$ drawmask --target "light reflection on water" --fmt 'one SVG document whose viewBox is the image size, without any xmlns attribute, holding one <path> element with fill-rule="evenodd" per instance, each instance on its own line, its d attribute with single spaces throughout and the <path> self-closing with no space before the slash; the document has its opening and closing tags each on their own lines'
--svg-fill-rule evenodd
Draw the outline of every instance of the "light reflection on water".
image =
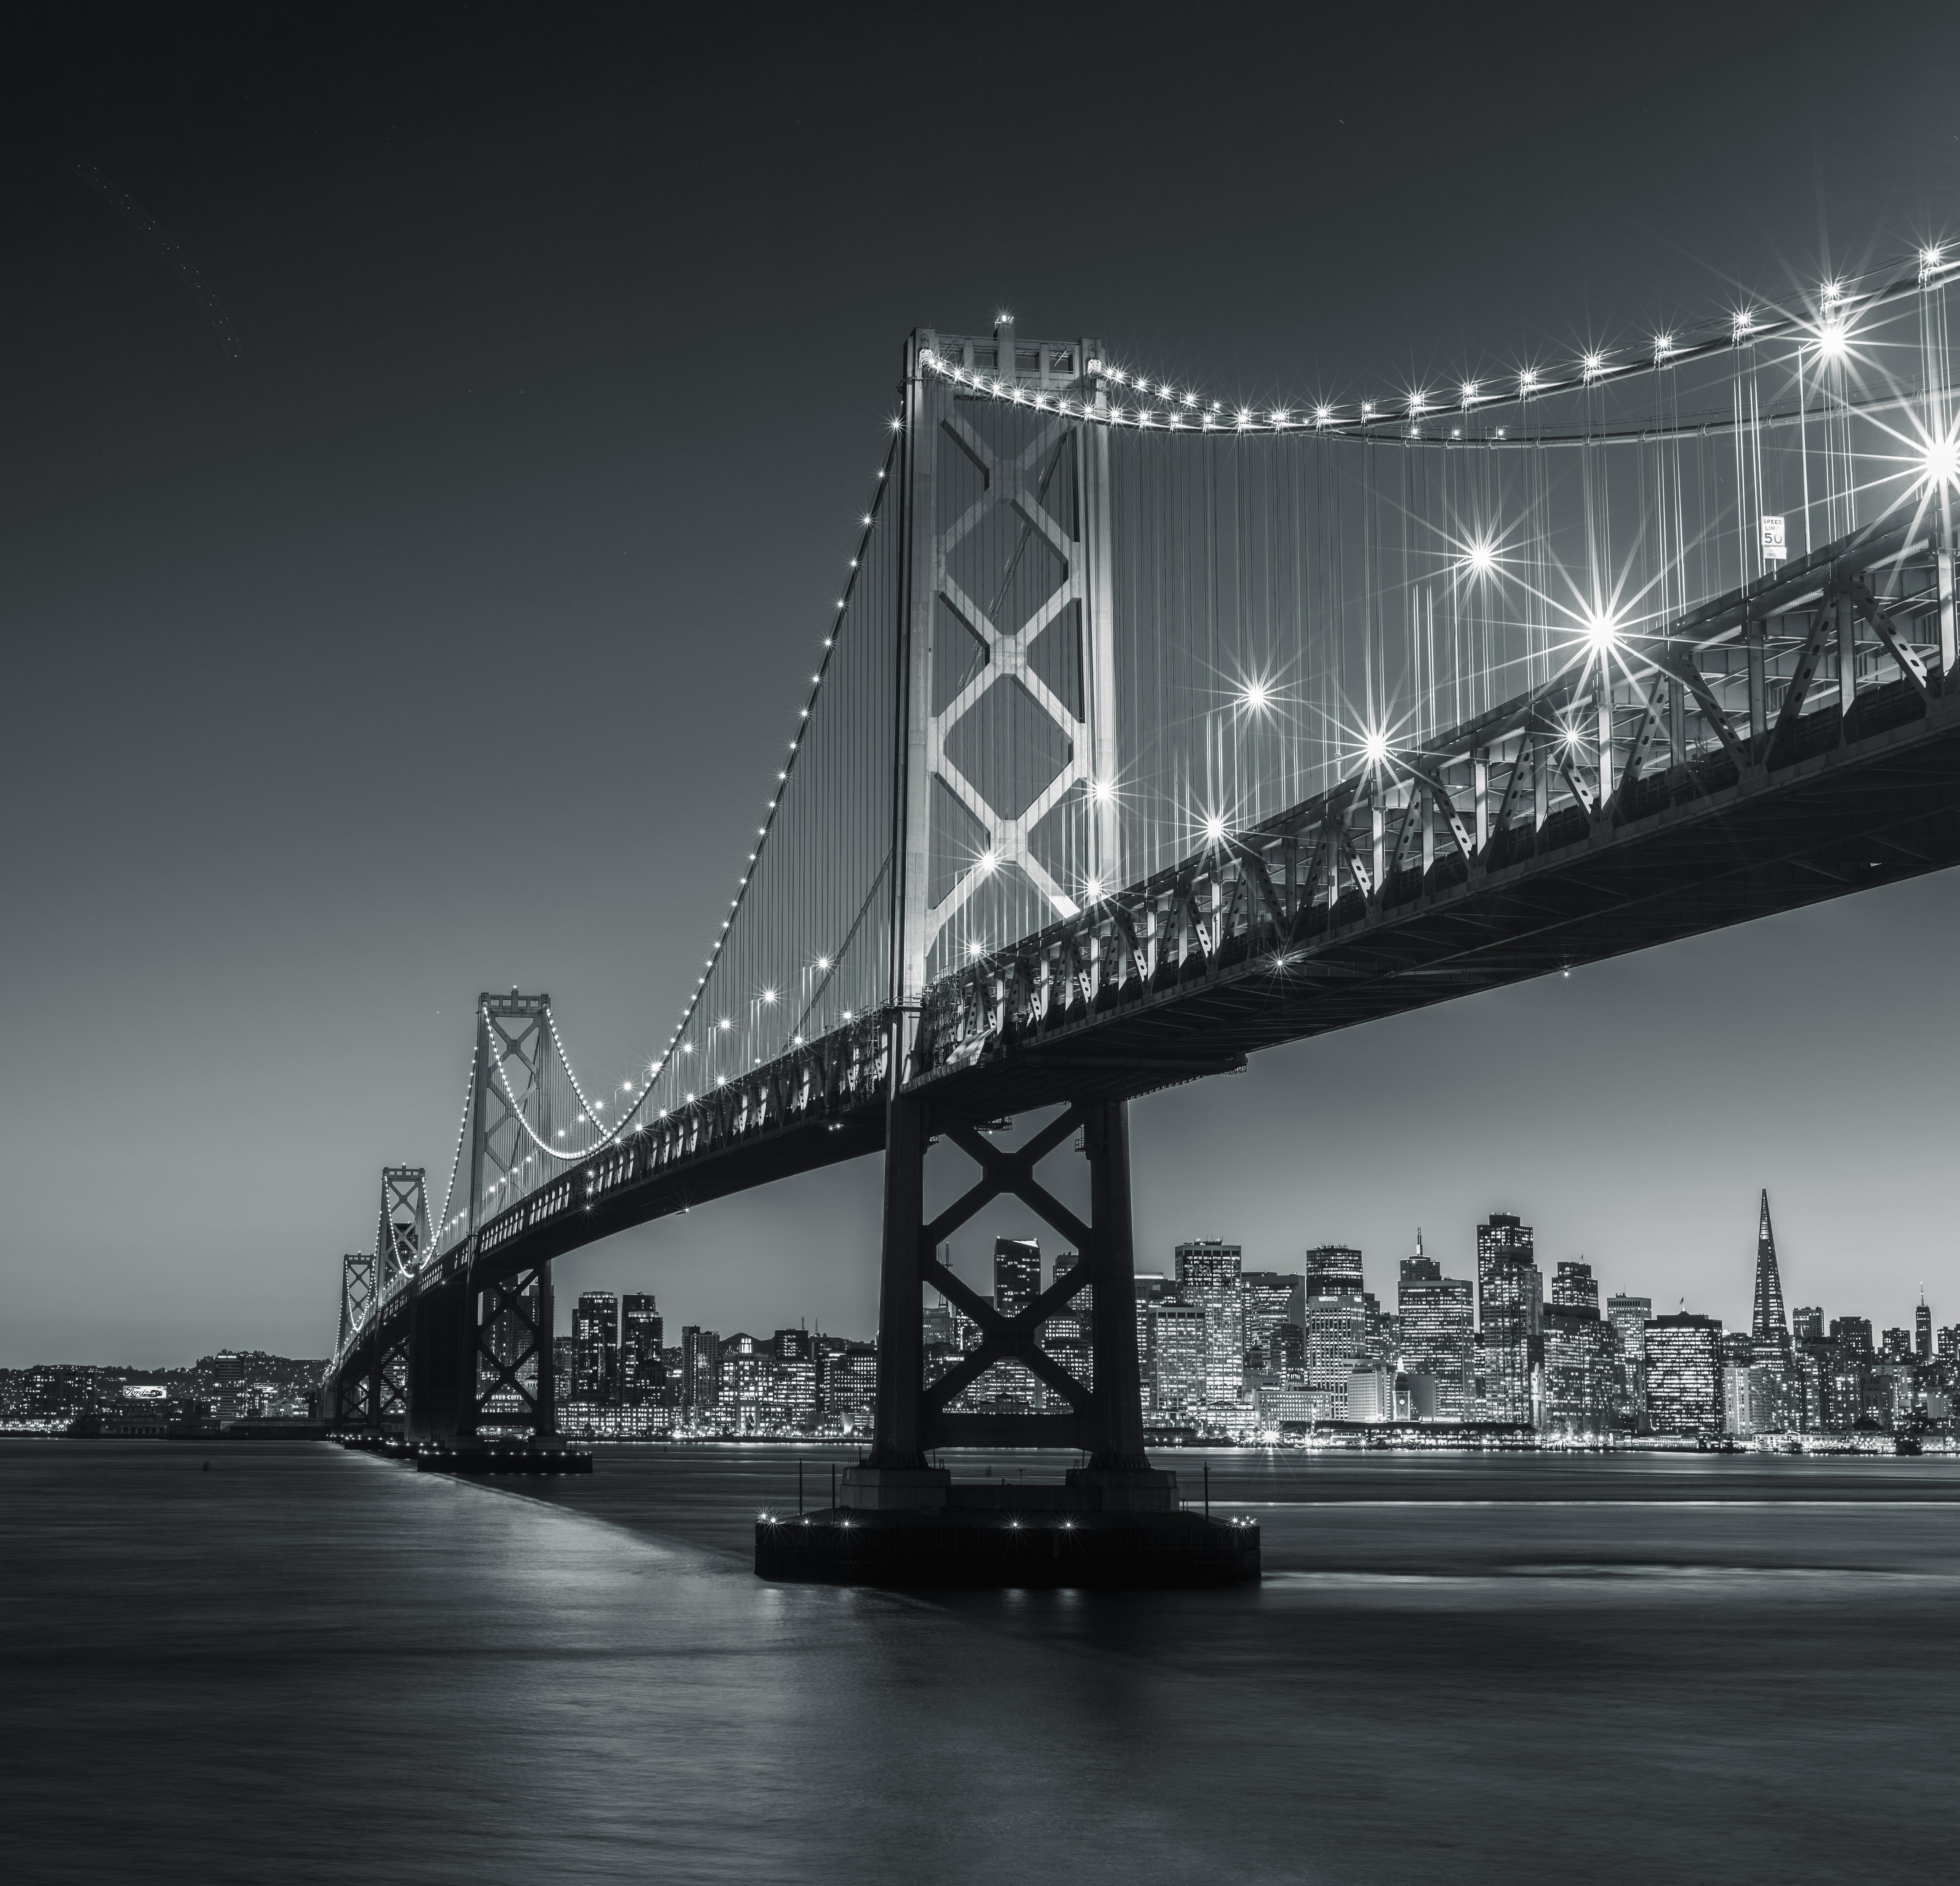
<svg viewBox="0 0 1960 1886">
<path fill-rule="evenodd" d="M 1780 1880 L 1944 1866 L 1959 1652 L 1960 1473 L 1945 1461 L 1325 1461 L 1213 1456 L 1213 1508 L 1259 1514 L 1271 1576 L 1258 1591 L 1205 1594 L 975 1593 L 933 1598 L 758 1583 L 746 1560 L 756 1511 L 794 1500 L 794 1455 L 778 1449 L 606 1453 L 594 1477 L 529 1493 L 456 1482 L 320 1447 L 0 1442 L 0 1706 L 11 1879 L 252 1881 L 977 1880 L 1064 1872 L 1076 1880 L 1655 1878 L 1692 1870 Z"/>
</svg>

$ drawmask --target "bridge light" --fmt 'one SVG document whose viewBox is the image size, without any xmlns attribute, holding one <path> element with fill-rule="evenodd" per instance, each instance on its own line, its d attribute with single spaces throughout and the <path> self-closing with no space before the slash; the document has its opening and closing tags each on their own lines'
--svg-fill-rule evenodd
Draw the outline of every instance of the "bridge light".
<svg viewBox="0 0 1960 1886">
<path fill-rule="evenodd" d="M 720 1019 L 717 1025 L 721 1030 L 726 1031 L 731 1028 L 732 1023 L 729 1018 L 724 1017 Z"/>
<path fill-rule="evenodd" d="M 1943 244 L 1932 244 L 1923 247 L 1920 253 L 1920 272 L 1922 278 L 1939 270 L 1943 266 Z"/>
<path fill-rule="evenodd" d="M 991 848 L 982 854 L 977 862 L 977 869 L 984 874 L 991 874 L 998 867 L 1000 860 L 997 852 Z"/>
<path fill-rule="evenodd" d="M 1582 361 L 1582 367 L 1584 376 L 1589 379 L 1597 375 L 1602 369 L 1605 363 L 1603 355 L 1597 351 L 1587 353 Z"/>
<path fill-rule="evenodd" d="M 1844 298 L 1844 291 L 1842 283 L 1834 278 L 1822 284 L 1820 293 L 1822 304 L 1828 307 L 1834 305 Z"/>
<path fill-rule="evenodd" d="M 832 966 L 831 959 L 826 956 L 820 956 L 816 960 L 816 967 L 820 971 L 827 972 Z"/>
<path fill-rule="evenodd" d="M 1204 822 L 1204 830 L 1208 841 L 1215 844 L 1223 841 L 1226 835 L 1226 822 L 1221 816 L 1214 814 L 1207 816 Z"/>
<path fill-rule="evenodd" d="M 1466 406 L 1475 402 L 1478 396 L 1478 383 L 1473 380 L 1463 382 L 1460 389 L 1463 402 Z"/>
<path fill-rule="evenodd" d="M 1091 783 L 1091 798 L 1097 803 L 1109 803 L 1115 794 L 1113 787 L 1108 780 L 1098 778 Z"/>
<path fill-rule="evenodd" d="M 1949 432 L 1946 436 L 1927 440 L 1920 450 L 1923 470 L 1929 484 L 1937 488 L 1960 485 L 1960 436 Z"/>
<path fill-rule="evenodd" d="M 1527 369 L 1519 371 L 1519 378 L 1520 394 L 1527 394 L 1536 390 L 1538 384 L 1539 376 L 1535 370 Z"/>
<path fill-rule="evenodd" d="M 1315 408 L 1315 417 L 1317 423 L 1324 425 L 1330 420 L 1332 415 L 1332 406 L 1322 403 Z"/>
<path fill-rule="evenodd" d="M 1738 336 L 1745 336 L 1753 332 L 1755 325 L 1755 318 L 1752 311 L 1745 309 L 1738 311 L 1732 318 L 1733 332 Z"/>
<path fill-rule="evenodd" d="M 1818 332 L 1817 345 L 1820 353 L 1826 358 L 1834 358 L 1841 357 L 1845 351 L 1849 337 L 1845 324 L 1842 320 L 1834 320 L 1823 323 Z"/>
<path fill-rule="evenodd" d="M 1087 898 L 1091 902 L 1099 901 L 1103 895 L 1103 887 L 1100 880 L 1096 878 L 1091 878 L 1086 881 L 1085 892 Z"/>
<path fill-rule="evenodd" d="M 778 999 L 778 992 L 774 988 L 765 988 L 762 995 L 762 1000 L 765 1005 L 773 1005 Z"/>
<path fill-rule="evenodd" d="M 982 945 L 976 940 L 969 940 L 966 953 L 969 959 L 976 959 L 982 955 Z"/>
<path fill-rule="evenodd" d="M 1654 342 L 1654 355 L 1657 361 L 1668 358 L 1674 352 L 1675 344 L 1672 335 L 1662 333 L 1656 336 Z"/>
<path fill-rule="evenodd" d="M 1247 682 L 1240 692 L 1239 700 L 1244 706 L 1252 711 L 1262 711 L 1268 706 L 1271 698 L 1271 690 L 1264 679 L 1255 679 Z"/>
<path fill-rule="evenodd" d="M 1472 541 L 1461 560 L 1459 566 L 1477 575 L 1488 575 L 1496 568 L 1498 560 L 1494 545 L 1487 539 L 1480 538 Z"/>
<path fill-rule="evenodd" d="M 1237 425 L 1239 430 L 1247 430 L 1252 425 L 1254 415 L 1250 408 L 1241 408 L 1237 416 Z"/>
<path fill-rule="evenodd" d="M 1367 733 L 1363 740 L 1363 753 L 1370 764 L 1378 766 L 1386 762 L 1389 755 L 1389 744 L 1387 735 L 1381 730 L 1374 730 Z"/>
<path fill-rule="evenodd" d="M 853 1019 L 853 1013 L 851 1010 L 846 1008 L 842 1011 L 842 1019 L 848 1021 Z"/>
</svg>

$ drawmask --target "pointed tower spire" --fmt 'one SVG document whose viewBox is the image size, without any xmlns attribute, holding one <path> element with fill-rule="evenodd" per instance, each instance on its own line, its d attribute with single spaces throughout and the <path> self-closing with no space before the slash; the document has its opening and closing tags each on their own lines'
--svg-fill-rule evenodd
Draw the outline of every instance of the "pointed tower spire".
<svg viewBox="0 0 1960 1886">
<path fill-rule="evenodd" d="M 1766 1188 L 1761 1193 L 1752 1336 L 1757 1343 L 1769 1342 L 1787 1347 L 1790 1341 L 1789 1326 L 1785 1311 Z"/>
</svg>

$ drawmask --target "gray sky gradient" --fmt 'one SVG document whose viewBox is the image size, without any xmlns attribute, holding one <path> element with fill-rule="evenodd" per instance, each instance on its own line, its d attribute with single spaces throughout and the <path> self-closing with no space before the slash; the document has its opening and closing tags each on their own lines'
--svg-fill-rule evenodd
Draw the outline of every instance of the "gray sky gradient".
<svg viewBox="0 0 1960 1886">
<path fill-rule="evenodd" d="M 1449 374 L 1681 319 L 1960 230 L 1960 124 L 1947 88 L 1904 82 L 1888 46 L 1921 71 L 1955 70 L 1960 30 L 1936 10 L 1818 12 L 1815 30 L 1869 46 L 1815 113 L 1816 42 L 1803 8 L 1732 27 L 1698 14 L 1590 46 L 1560 11 L 1443 40 L 1413 77 L 1404 16 L 1338 43 L 1247 14 L 1189 44 L 1127 14 L 1081 16 L 1081 46 L 1026 68 L 867 13 L 845 32 L 759 8 L 579 43 L 344 103 L 308 92 L 304 45 L 270 70 L 294 111 L 207 137 L 208 96 L 161 81 L 138 135 L 76 119 L 1 220 L 0 631 L 6 664 L 5 1049 L 0 1054 L 0 1360 L 180 1361 L 223 1344 L 317 1354 L 331 1344 L 339 1253 L 371 1241 L 378 1167 L 396 1159 L 447 1169 L 481 988 L 548 989 L 581 1069 L 616 1081 L 665 1037 L 809 664 L 882 450 L 903 336 L 915 323 L 978 328 L 1010 306 L 1025 332 L 1099 333 L 1150 369 L 1249 396 Z M 1953 1223 L 1955 879 L 1943 876 L 1266 1055 L 1246 1074 L 1136 1107 L 1139 1253 L 1160 1268 L 1188 1232 L 1240 1239 L 1251 1264 L 1285 1268 L 1309 1242 L 1355 1241 L 1385 1293 L 1419 1223 L 1448 1270 L 1468 1274 L 1474 1222 L 1495 1207 L 1534 1221 L 1543 1258 L 1587 1255 L 1608 1285 L 1745 1318 L 1759 1185 L 1771 1188 L 1788 1300 L 1905 1322 L 1922 1280 L 1943 1321 L 1960 1318 Z M 654 1288 L 673 1326 L 871 1328 L 877 1172 L 866 1164 L 703 1210 L 562 1262 L 558 1286 Z M 144 208 L 220 297 L 240 339 L 234 360 L 168 261 L 58 159 L 70 145 Z M 1783 95 L 1778 138 L 1742 156 L 1745 84 Z"/>
</svg>

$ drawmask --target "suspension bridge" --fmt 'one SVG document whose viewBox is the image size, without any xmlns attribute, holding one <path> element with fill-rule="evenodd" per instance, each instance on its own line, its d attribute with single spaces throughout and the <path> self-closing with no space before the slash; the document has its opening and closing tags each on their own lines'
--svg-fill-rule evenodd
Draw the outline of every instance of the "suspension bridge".
<svg viewBox="0 0 1960 1886">
<path fill-rule="evenodd" d="M 888 450 L 782 736 L 680 1011 L 603 1092 L 580 1080 L 544 994 L 485 994 L 441 1202 L 422 1167 L 385 1171 L 374 1247 L 344 1260 L 339 1337 L 323 1385 L 332 1419 L 444 1439 L 552 1430 L 551 1262 L 624 1228 L 799 1172 L 883 1151 L 886 1169 L 875 1443 L 847 1496 L 859 1509 L 943 1502 L 932 1449 L 1001 1439 L 1080 1448 L 1104 1504 L 1152 1508 L 1167 1496 L 1144 1456 L 1133 1328 L 1127 1102 L 1170 1084 L 1241 1068 L 1252 1051 L 1942 867 L 1960 860 L 1960 721 L 1951 514 L 1960 470 L 1946 307 L 1960 253 L 1929 247 L 1892 266 L 1725 309 L 1704 323 L 1424 386 L 1252 407 L 1124 361 L 1098 341 L 917 331 L 908 342 Z M 941 1243 L 1004 1192 L 1018 1195 L 1083 1257 L 1023 1314 L 1005 1318 L 939 1261 Z M 921 1292 L 931 1284 L 978 1325 L 980 1347 L 934 1383 L 922 1380 Z M 961 1391 L 1010 1361 L 1042 1378 L 1058 1411 L 1002 1420 L 958 1411 Z M 1039 1344 L 1041 1325 L 1091 1289 L 1090 1379 L 1080 1382 Z M 937 1138 L 971 1159 L 972 1187 L 928 1221 L 924 1160 Z M 1036 1169 L 1074 1140 L 1089 1160 L 1089 1217 L 1064 1206 Z M 1061 1114 L 1010 1150 L 989 1128 L 1058 1105 Z"/>
</svg>

